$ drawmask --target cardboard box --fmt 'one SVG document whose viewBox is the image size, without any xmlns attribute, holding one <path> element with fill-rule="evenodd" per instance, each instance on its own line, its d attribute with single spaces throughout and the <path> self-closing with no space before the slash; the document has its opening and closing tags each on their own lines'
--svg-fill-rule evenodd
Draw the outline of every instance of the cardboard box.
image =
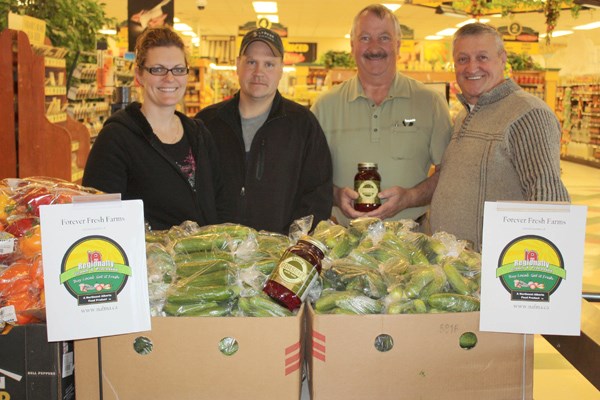
<svg viewBox="0 0 600 400">
<path fill-rule="evenodd" d="M 174 399 L 181 400 L 190 399 L 231 400 L 271 398 L 280 400 L 300 398 L 303 358 L 302 336 L 304 315 L 302 308 L 296 317 L 262 318 L 236 317 L 152 317 L 152 330 L 147 332 L 75 341 L 75 351 L 77 400 L 100 399 L 100 389 L 104 400 Z M 236 338 L 239 348 L 235 354 L 228 356 L 219 351 L 219 342 L 226 337 Z M 152 344 L 152 351 L 145 355 L 136 353 L 134 343 L 137 337 L 147 337 Z M 99 367 L 102 371 L 102 388 L 99 381 Z"/>
<path fill-rule="evenodd" d="M 48 342 L 46 324 L 31 324 L 7 328 L 0 336 L 0 399 L 27 400 L 71 400 L 75 398 L 73 367 L 73 342 Z"/>
<path fill-rule="evenodd" d="M 533 396 L 533 335 L 479 332 L 479 312 L 465 313 L 395 315 L 316 315 L 310 306 L 307 310 L 307 352 L 309 387 L 312 400 L 363 400 L 368 399 L 389 400 L 455 400 L 514 400 L 518 399 L 531 400 Z M 376 338 L 382 334 L 391 335 L 394 345 L 388 352 L 379 352 L 374 345 Z M 467 350 L 459 346 L 460 336 L 465 332 L 474 332 L 478 338 L 476 346 Z"/>
</svg>

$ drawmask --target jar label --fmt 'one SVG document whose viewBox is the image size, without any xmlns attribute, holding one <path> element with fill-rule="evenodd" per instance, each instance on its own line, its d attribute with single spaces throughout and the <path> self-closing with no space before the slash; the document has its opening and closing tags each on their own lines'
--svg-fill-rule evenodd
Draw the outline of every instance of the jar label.
<svg viewBox="0 0 600 400">
<path fill-rule="evenodd" d="M 355 190 L 358 192 L 359 196 L 355 201 L 355 203 L 362 204 L 380 204 L 381 202 L 379 197 L 377 196 L 380 190 L 380 181 L 374 180 L 355 180 Z"/>
<path fill-rule="evenodd" d="M 280 261 L 271 279 L 287 288 L 295 294 L 303 301 L 308 293 L 308 289 L 316 279 L 318 275 L 317 269 L 310 263 L 303 258 L 295 255 L 293 256 L 287 257 Z"/>
</svg>

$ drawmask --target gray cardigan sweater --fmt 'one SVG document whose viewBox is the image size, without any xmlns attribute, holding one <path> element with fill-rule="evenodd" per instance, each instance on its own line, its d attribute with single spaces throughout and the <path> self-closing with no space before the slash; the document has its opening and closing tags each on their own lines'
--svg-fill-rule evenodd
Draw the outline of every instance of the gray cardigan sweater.
<svg viewBox="0 0 600 400">
<path fill-rule="evenodd" d="M 484 201 L 570 201 L 569 195 L 560 178 L 560 148 L 561 128 L 556 116 L 542 100 L 524 91 L 510 79 L 480 97 L 471 112 L 464 96 L 458 95 L 465 108 L 457 117 L 451 141 L 444 154 L 439 181 L 431 203 L 430 219 L 432 232 L 445 231 L 472 242 L 477 250 L 481 249 Z"/>
</svg>

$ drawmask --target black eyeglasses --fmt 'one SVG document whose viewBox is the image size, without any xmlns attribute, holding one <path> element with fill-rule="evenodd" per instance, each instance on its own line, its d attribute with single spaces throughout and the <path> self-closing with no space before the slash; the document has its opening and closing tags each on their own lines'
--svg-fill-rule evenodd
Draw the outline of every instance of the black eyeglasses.
<svg viewBox="0 0 600 400">
<path fill-rule="evenodd" d="M 170 69 L 163 67 L 151 67 L 139 66 L 143 69 L 147 71 L 152 75 L 159 76 L 164 76 L 171 72 L 173 76 L 181 76 L 188 75 L 189 71 L 189 67 L 175 67 Z"/>
</svg>

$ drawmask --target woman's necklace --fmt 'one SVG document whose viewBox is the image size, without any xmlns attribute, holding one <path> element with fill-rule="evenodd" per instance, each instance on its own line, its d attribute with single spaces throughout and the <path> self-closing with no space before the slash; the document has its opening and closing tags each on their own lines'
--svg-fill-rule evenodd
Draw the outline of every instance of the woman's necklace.
<svg viewBox="0 0 600 400">
<path fill-rule="evenodd" d="M 180 120 L 176 115 L 172 118 L 174 118 L 169 126 L 168 130 L 161 130 L 153 128 L 154 133 L 159 139 L 163 143 L 168 144 L 172 144 L 176 143 L 180 141 L 183 135 L 183 128 L 182 124 Z"/>
</svg>

